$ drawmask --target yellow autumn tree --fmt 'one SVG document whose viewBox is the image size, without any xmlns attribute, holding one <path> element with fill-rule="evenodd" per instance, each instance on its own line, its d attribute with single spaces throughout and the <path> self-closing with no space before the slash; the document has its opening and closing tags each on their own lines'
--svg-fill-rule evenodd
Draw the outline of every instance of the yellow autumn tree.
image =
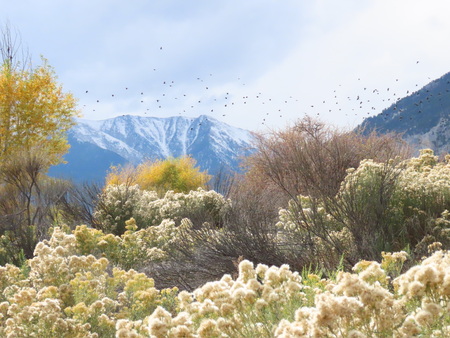
<svg viewBox="0 0 450 338">
<path fill-rule="evenodd" d="M 44 175 L 50 166 L 60 163 L 69 147 L 65 133 L 74 123 L 74 117 L 79 114 L 76 109 L 76 101 L 72 95 L 63 92 L 62 86 L 57 83 L 55 73 L 44 58 L 40 66 L 32 67 L 30 59 L 25 57 L 18 58 L 21 54 L 18 37 L 12 35 L 8 26 L 0 29 L 0 262 L 22 264 L 25 258 L 31 258 L 36 243 L 46 236 L 49 227 L 55 219 L 55 211 L 60 199 L 67 191 L 67 186 L 64 182 L 50 179 Z"/>
<path fill-rule="evenodd" d="M 48 64 L 46 60 L 42 58 L 42 65 L 33 68 L 27 64 L 21 64 L 15 60 L 16 54 L 15 47 L 12 42 L 10 31 L 6 29 L 0 42 L 2 61 L 0 72 L 0 161 L 20 151 L 31 149 L 36 145 L 46 149 L 46 158 L 49 166 L 61 162 L 62 156 L 69 148 L 65 132 L 74 125 L 74 117 L 78 115 L 76 107 L 76 101 L 72 94 L 63 92 L 62 86 L 57 83 L 54 71 Z"/>
<path fill-rule="evenodd" d="M 204 189 L 211 176 L 205 172 L 201 172 L 196 166 L 196 162 L 193 158 L 185 156 L 186 157 L 170 158 L 163 160 L 151 161 L 147 161 L 135 167 L 130 166 L 120 167 L 113 167 L 107 176 L 106 180 L 106 184 L 125 184 L 129 185 L 138 184 L 141 189 L 146 190 L 152 190 L 157 192 L 161 195 L 170 190 L 177 192 L 188 192 L 196 189 L 200 187 Z"/>
</svg>

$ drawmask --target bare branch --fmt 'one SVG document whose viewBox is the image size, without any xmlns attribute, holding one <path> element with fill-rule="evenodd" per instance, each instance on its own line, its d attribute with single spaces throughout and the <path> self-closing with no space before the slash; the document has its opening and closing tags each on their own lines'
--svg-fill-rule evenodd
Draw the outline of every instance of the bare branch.
<svg viewBox="0 0 450 338">
<path fill-rule="evenodd" d="M 5 23 L 4 27 L 0 28 L 0 53 L 2 60 L 2 64 L 7 64 L 11 70 L 16 69 L 22 67 L 23 70 L 30 66 L 31 62 L 31 57 L 28 51 L 28 49 L 24 49 L 19 31 L 12 31 L 9 23 Z"/>
</svg>

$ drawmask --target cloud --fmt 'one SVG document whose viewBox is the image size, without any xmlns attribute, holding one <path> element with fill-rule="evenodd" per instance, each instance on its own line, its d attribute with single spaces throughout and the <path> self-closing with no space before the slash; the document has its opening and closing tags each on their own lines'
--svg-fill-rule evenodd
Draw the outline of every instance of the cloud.
<svg viewBox="0 0 450 338">
<path fill-rule="evenodd" d="M 3 5 L 3 17 L 21 32 L 23 41 L 35 56 L 43 54 L 55 68 L 60 81 L 79 98 L 87 118 L 102 118 L 127 113 L 154 113 L 160 116 L 180 114 L 195 115 L 208 113 L 231 124 L 250 129 L 284 126 L 288 121 L 310 114 L 341 125 L 354 125 L 370 114 L 378 113 L 395 99 L 392 94 L 403 95 L 417 84 L 422 85 L 448 71 L 450 24 L 447 18 L 450 5 L 446 0 L 421 1 L 417 0 L 308 1 L 288 0 L 282 2 L 273 0 L 185 1 L 179 0 L 157 1 L 82 0 L 69 2 L 43 0 L 23 3 L 10 1 Z M 384 92 L 368 94 L 363 88 L 384 88 Z M 364 105 L 356 101 L 357 96 L 365 97 Z M 142 103 L 141 92 L 146 93 Z M 386 87 L 392 88 L 388 95 Z"/>
<path fill-rule="evenodd" d="M 320 1 L 310 8 L 309 24 L 305 29 L 309 34 L 298 40 L 296 47 L 285 59 L 267 72 L 253 85 L 252 89 L 271 93 L 278 98 L 293 96 L 298 100 L 296 104 L 286 107 L 284 116 L 293 120 L 308 114 L 342 126 L 354 126 L 365 117 L 381 112 L 398 98 L 406 95 L 407 90 L 414 90 L 435 78 L 441 76 L 448 71 L 449 44 L 442 43 L 450 32 L 450 27 L 446 18 L 450 4 L 443 1 L 422 2 L 418 1 L 365 1 L 355 8 L 347 1 L 333 3 L 329 1 Z M 281 126 L 285 124 L 272 119 L 265 124 Z M 358 96 L 365 101 L 356 100 Z"/>
</svg>

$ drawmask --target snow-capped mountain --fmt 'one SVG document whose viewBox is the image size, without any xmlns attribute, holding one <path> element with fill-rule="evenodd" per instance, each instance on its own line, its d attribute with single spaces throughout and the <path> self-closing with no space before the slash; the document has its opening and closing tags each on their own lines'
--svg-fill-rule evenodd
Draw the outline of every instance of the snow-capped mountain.
<svg viewBox="0 0 450 338">
<path fill-rule="evenodd" d="M 78 181 L 83 180 L 101 180 L 110 166 L 127 163 L 137 164 L 147 159 L 153 160 L 188 155 L 194 158 L 201 169 L 213 174 L 220 170 L 238 170 L 240 158 L 251 153 L 251 146 L 252 134 L 248 131 L 230 126 L 211 117 L 203 115 L 196 118 L 190 118 L 181 116 L 165 118 L 148 117 L 125 115 L 118 117 L 99 121 L 79 119 L 77 124 L 69 132 L 68 137 L 71 148 L 65 159 L 68 163 L 54 167 L 49 171 L 52 176 L 61 176 L 71 178 Z"/>
</svg>

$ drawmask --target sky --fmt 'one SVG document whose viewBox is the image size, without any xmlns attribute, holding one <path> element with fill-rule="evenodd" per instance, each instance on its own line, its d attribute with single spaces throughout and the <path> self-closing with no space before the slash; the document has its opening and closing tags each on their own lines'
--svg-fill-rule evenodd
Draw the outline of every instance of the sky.
<svg viewBox="0 0 450 338">
<path fill-rule="evenodd" d="M 1 0 L 0 26 L 8 25 L 31 55 L 34 67 L 41 64 L 41 56 L 49 61 L 65 91 L 75 94 L 83 118 L 97 120 L 128 114 L 157 117 L 208 115 L 233 126 L 260 132 L 281 129 L 308 115 L 335 126 L 348 129 L 356 126 L 369 116 L 376 115 L 396 101 L 450 71 L 450 1 L 444 0 L 154 0 L 80 0 L 72 1 L 50 0 Z"/>
</svg>

